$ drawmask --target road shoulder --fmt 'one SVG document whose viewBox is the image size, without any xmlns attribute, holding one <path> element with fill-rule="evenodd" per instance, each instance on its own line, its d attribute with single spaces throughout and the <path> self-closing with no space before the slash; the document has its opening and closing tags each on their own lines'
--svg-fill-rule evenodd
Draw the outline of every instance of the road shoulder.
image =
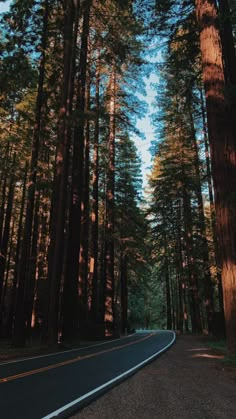
<svg viewBox="0 0 236 419">
<path fill-rule="evenodd" d="M 113 417 L 117 419 L 126 419 L 130 418 L 141 419 L 145 418 L 172 419 L 220 419 L 225 418 L 230 419 L 235 417 L 236 407 L 236 368 L 225 368 L 222 360 L 222 356 L 209 349 L 202 338 L 183 335 L 178 337 L 176 344 L 160 357 L 126 381 L 116 387 L 76 414 L 70 419 L 109 419 Z"/>
</svg>

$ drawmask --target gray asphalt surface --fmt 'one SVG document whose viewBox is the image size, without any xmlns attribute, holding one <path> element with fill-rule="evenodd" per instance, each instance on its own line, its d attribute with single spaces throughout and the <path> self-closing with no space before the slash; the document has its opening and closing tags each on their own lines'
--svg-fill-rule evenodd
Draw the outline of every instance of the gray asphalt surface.
<svg viewBox="0 0 236 419">
<path fill-rule="evenodd" d="M 55 411 L 99 387 L 142 362 L 167 346 L 173 341 L 173 332 L 140 333 L 100 345 L 31 359 L 0 365 L 0 419 L 36 419 L 45 417 Z M 60 417 L 67 417 L 72 411 L 89 402 L 93 396 L 82 401 L 77 405 L 73 405 L 72 410 L 66 410 Z"/>
</svg>

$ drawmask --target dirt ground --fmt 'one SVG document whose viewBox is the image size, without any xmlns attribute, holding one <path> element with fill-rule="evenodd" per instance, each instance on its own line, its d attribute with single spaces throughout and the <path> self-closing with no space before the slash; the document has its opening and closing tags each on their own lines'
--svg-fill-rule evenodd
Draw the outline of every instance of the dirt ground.
<svg viewBox="0 0 236 419">
<path fill-rule="evenodd" d="M 236 419 L 236 367 L 225 367 L 222 360 L 223 356 L 207 348 L 203 338 L 182 335 L 178 337 L 174 346 L 160 357 L 126 381 L 117 386 L 70 418 L 73 419 L 146 419 L 150 418 L 167 419 Z"/>
</svg>

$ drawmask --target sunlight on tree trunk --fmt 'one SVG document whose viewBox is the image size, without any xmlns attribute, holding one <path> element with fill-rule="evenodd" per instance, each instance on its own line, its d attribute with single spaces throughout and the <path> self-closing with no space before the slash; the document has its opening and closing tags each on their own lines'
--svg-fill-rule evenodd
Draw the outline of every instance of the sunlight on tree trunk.
<svg viewBox="0 0 236 419">
<path fill-rule="evenodd" d="M 235 136 L 233 133 L 233 122 L 230 118 L 230 105 L 225 95 L 225 85 L 222 58 L 222 54 L 218 24 L 218 18 L 214 0 L 196 0 L 196 12 L 199 25 L 200 35 L 200 45 L 202 57 L 204 88 L 205 87 L 209 140 L 211 149 L 212 163 L 212 172 L 214 184 L 217 228 L 219 240 L 219 248 L 221 253 L 222 263 L 222 278 L 227 339 L 228 345 L 228 349 L 232 352 L 236 353 L 236 245 L 235 241 L 236 233 L 236 193 L 236 145 Z"/>
</svg>

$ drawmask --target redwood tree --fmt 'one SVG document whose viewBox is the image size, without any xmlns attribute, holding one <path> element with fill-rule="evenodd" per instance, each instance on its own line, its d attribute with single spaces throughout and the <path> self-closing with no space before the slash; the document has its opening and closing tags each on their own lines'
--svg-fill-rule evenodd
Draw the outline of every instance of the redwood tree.
<svg viewBox="0 0 236 419">
<path fill-rule="evenodd" d="M 231 118 L 230 103 L 226 95 L 224 72 L 219 27 L 218 15 L 214 0 L 196 0 L 196 13 L 199 26 L 200 40 L 200 45 L 202 60 L 203 78 L 205 91 L 209 139 L 211 149 L 212 165 L 212 173 L 214 185 L 217 228 L 222 264 L 222 279 L 227 340 L 228 348 L 231 352 L 236 353 L 236 244 L 235 240 L 236 234 L 236 193 L 236 145 L 235 132 L 232 127 L 234 122 Z"/>
</svg>

